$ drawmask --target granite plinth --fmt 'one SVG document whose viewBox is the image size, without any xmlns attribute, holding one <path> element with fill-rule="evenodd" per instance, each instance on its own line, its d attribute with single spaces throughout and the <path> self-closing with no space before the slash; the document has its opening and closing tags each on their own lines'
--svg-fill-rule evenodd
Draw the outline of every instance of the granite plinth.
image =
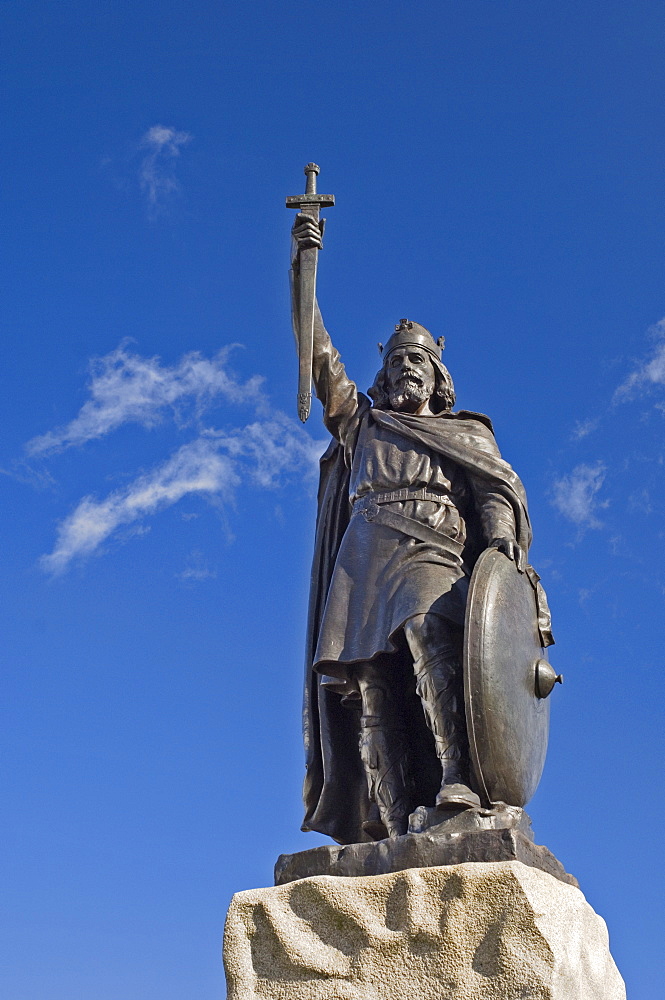
<svg viewBox="0 0 665 1000">
<path fill-rule="evenodd" d="M 534 868 L 514 861 L 423 868 L 364 878 L 318 876 L 275 887 L 238 892 L 231 902 L 225 929 L 224 956 L 230 1000 L 454 1000 L 625 1000 L 625 987 L 610 953 L 606 924 L 587 903 L 580 890 Z"/>
<path fill-rule="evenodd" d="M 491 809 L 465 810 L 443 813 L 432 808 L 420 807 L 410 816 L 409 831 L 403 836 L 371 843 L 344 845 L 328 845 L 297 853 L 281 855 L 275 867 L 275 884 L 280 885 L 300 879 L 318 875 L 331 875 L 343 877 L 360 877 L 385 874 L 415 868 L 425 868 L 467 863 L 518 861 L 527 866 L 538 869 L 565 883 L 577 886 L 577 880 L 566 871 L 556 857 L 544 846 L 534 844 L 529 816 L 520 808 L 499 804 Z"/>
</svg>

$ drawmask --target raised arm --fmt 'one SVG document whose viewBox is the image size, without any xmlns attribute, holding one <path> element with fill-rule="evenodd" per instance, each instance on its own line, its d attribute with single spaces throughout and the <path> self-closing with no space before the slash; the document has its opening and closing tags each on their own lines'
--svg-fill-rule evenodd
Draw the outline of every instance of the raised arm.
<svg viewBox="0 0 665 1000">
<path fill-rule="evenodd" d="M 345 445 L 352 444 L 356 434 L 360 416 L 370 405 L 369 401 L 363 394 L 359 394 L 355 383 L 347 377 L 343 363 L 325 328 L 318 302 L 315 307 L 312 375 L 316 394 L 324 408 L 324 423 L 332 435 Z M 295 330 L 299 313 L 298 292 L 298 282 L 293 280 L 297 272 L 299 247 L 321 247 L 321 227 L 306 215 L 299 213 L 296 217 L 292 231 L 294 246 L 291 277 L 291 302 Z"/>
</svg>

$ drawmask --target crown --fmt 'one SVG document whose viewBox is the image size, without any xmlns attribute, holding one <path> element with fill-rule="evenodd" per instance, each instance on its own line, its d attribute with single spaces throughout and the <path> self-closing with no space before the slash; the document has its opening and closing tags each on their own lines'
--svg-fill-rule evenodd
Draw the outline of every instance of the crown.
<svg viewBox="0 0 665 1000">
<path fill-rule="evenodd" d="M 417 346 L 422 348 L 439 361 L 444 347 L 445 338 L 441 336 L 435 341 L 430 332 L 424 326 L 404 318 L 395 325 L 395 331 L 391 336 L 384 348 L 383 344 L 378 343 L 379 351 L 386 360 L 390 353 L 397 348 L 407 346 Z"/>
</svg>

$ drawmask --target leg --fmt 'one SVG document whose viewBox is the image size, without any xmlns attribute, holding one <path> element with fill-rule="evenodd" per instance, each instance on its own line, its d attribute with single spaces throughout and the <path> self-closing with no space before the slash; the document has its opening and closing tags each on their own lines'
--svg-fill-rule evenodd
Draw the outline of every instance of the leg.
<svg viewBox="0 0 665 1000">
<path fill-rule="evenodd" d="M 358 666 L 355 671 L 362 702 L 360 753 L 366 772 L 370 800 L 376 803 L 382 822 L 391 838 L 406 833 L 410 806 L 407 790 L 408 784 L 406 745 L 403 731 L 397 723 L 397 708 L 388 677 L 377 665 L 370 662 Z"/>
<path fill-rule="evenodd" d="M 479 807 L 481 799 L 468 787 L 468 743 L 463 705 L 462 674 L 459 631 L 438 615 L 422 614 L 409 620 L 403 629 L 413 658 L 417 692 L 421 700 L 427 723 L 434 737 L 437 755 L 442 765 L 442 784 L 436 800 L 438 809 Z"/>
</svg>

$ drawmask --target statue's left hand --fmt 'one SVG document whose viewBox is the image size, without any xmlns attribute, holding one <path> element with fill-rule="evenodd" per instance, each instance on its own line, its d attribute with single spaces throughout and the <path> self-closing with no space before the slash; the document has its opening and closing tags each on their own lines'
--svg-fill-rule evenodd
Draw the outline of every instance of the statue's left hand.
<svg viewBox="0 0 665 1000">
<path fill-rule="evenodd" d="M 526 555 L 514 538 L 506 537 L 497 537 L 490 542 L 488 547 L 497 549 L 503 553 L 510 559 L 515 562 L 517 568 L 520 573 L 524 572 L 526 564 Z"/>
</svg>

